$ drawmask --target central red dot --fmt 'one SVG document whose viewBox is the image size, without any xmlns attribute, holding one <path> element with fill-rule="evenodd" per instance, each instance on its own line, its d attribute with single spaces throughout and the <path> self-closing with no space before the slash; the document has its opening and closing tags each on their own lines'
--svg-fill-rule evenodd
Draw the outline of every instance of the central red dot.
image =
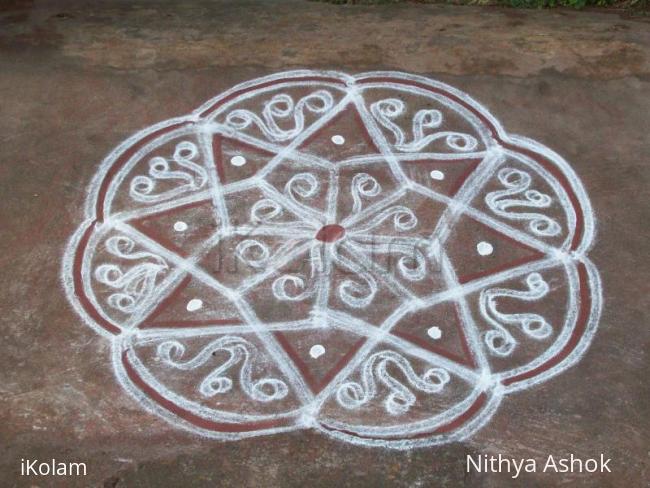
<svg viewBox="0 0 650 488">
<path fill-rule="evenodd" d="M 317 233 L 315 237 L 317 240 L 328 243 L 334 242 L 342 238 L 345 234 L 345 229 L 341 225 L 335 224 L 330 224 L 322 227 Z"/>
</svg>

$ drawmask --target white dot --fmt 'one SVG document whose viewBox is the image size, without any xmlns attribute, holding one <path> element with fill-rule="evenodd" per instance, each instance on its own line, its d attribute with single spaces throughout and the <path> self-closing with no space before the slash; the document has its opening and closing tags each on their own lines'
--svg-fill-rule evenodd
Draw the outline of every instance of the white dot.
<svg viewBox="0 0 650 488">
<path fill-rule="evenodd" d="M 441 171 L 437 170 L 432 170 L 430 173 L 430 177 L 435 180 L 442 180 L 445 178 L 445 174 Z"/>
<path fill-rule="evenodd" d="M 486 256 L 492 254 L 494 249 L 493 248 L 492 244 L 489 244 L 491 243 L 484 241 L 482 241 L 477 244 L 476 248 L 478 253 L 482 256 Z"/>
<path fill-rule="evenodd" d="M 232 157 L 230 161 L 232 165 L 237 166 L 243 166 L 247 162 L 245 157 L 238 155 L 233 157 Z"/>
<path fill-rule="evenodd" d="M 203 305 L 203 301 L 200 299 L 192 299 L 186 304 L 186 309 L 191 312 L 191 311 L 195 311 L 200 309 Z"/>
<path fill-rule="evenodd" d="M 442 333 L 441 329 L 437 326 L 432 326 L 434 327 L 430 327 L 427 331 L 428 336 L 435 340 L 440 339 L 442 335 Z"/>
<path fill-rule="evenodd" d="M 325 354 L 325 349 L 322 345 L 318 344 L 313 346 L 312 346 L 309 353 L 311 357 L 315 359 Z"/>
<path fill-rule="evenodd" d="M 334 135 L 331 139 L 333 143 L 337 145 L 341 145 L 344 144 L 345 140 L 346 139 L 342 136 L 340 135 Z"/>
<path fill-rule="evenodd" d="M 174 230 L 178 232 L 182 232 L 188 229 L 188 224 L 182 221 L 176 221 L 173 226 Z"/>
</svg>

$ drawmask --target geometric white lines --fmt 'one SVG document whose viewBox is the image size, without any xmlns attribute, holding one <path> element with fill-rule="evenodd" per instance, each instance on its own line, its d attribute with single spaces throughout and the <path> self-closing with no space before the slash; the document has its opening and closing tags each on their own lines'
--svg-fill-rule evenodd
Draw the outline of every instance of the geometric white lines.
<svg viewBox="0 0 650 488">
<path fill-rule="evenodd" d="M 65 251 L 62 274 L 68 298 L 83 319 L 111 342 L 113 367 L 118 381 L 142 406 L 178 426 L 202 436 L 231 440 L 309 428 L 347 442 L 402 449 L 450 442 L 467 437 L 486 423 L 504 398 L 556 375 L 580 359 L 596 329 L 602 300 L 598 273 L 587 257 L 594 235 L 594 216 L 582 184 L 569 165 L 555 152 L 527 138 L 509 135 L 483 106 L 453 87 L 418 76 L 382 71 L 355 75 L 326 71 L 291 71 L 243 83 L 210 100 L 189 115 L 167 120 L 133 135 L 106 157 L 91 184 L 84 218 Z"/>
</svg>

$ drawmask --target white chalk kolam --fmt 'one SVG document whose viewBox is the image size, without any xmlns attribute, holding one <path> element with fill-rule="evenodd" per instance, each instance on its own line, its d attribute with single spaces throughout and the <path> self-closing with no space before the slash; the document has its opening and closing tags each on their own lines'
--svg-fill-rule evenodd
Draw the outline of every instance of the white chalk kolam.
<svg viewBox="0 0 650 488">
<path fill-rule="evenodd" d="M 83 320 L 112 344 L 114 372 L 119 383 L 145 409 L 200 436 L 230 440 L 311 428 L 333 438 L 361 445 L 406 449 L 466 439 L 489 421 L 503 399 L 558 374 L 578 361 L 596 330 L 603 298 L 598 273 L 587 257 L 594 235 L 594 216 L 584 188 L 571 167 L 556 153 L 533 140 L 508 134 L 484 107 L 459 90 L 426 78 L 397 72 L 371 72 L 352 76 L 337 72 L 304 70 L 280 73 L 239 84 L 189 114 L 162 122 L 132 135 L 104 159 L 89 187 L 84 219 L 70 240 L 63 258 L 62 279 L 69 301 Z"/>
</svg>

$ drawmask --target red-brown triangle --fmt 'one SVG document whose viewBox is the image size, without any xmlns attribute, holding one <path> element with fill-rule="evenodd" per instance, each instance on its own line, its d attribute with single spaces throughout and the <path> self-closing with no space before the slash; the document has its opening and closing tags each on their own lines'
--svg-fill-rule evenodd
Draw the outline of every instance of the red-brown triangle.
<svg viewBox="0 0 650 488">
<path fill-rule="evenodd" d="M 176 254 L 186 257 L 190 255 L 216 231 L 218 227 L 212 202 L 208 200 L 202 200 L 133 219 L 129 223 L 139 231 Z"/>
<path fill-rule="evenodd" d="M 176 289 L 160 302 L 142 323 L 139 328 L 182 328 L 232 325 L 239 325 L 243 322 L 234 304 L 218 292 L 192 277 L 188 276 L 180 282 Z"/>
<path fill-rule="evenodd" d="M 274 158 L 275 154 L 271 152 L 235 139 L 226 137 L 219 134 L 214 134 L 212 144 L 214 162 L 219 180 L 223 184 L 227 184 L 254 176 L 257 172 L 269 163 Z"/>
<path fill-rule="evenodd" d="M 405 160 L 400 163 L 407 177 L 417 183 L 429 188 L 438 193 L 451 197 L 455 195 L 479 164 L 482 159 L 440 160 L 434 160 L 426 159 L 424 160 Z"/>
<path fill-rule="evenodd" d="M 329 384 L 339 371 L 344 368 L 365 341 L 366 339 L 342 330 L 330 328 L 313 329 L 292 331 L 274 332 L 275 337 L 299 370 L 307 384 L 314 393 L 318 393 Z"/>
<path fill-rule="evenodd" d="M 375 155 L 380 153 L 366 129 L 362 119 L 356 108 L 353 104 L 349 104 L 322 127 L 315 132 L 298 147 L 301 152 L 309 153 L 330 161 L 339 161 L 356 156 L 370 154 Z"/>
<path fill-rule="evenodd" d="M 391 330 L 392 334 L 420 347 L 445 357 L 451 360 L 472 367 L 476 367 L 463 329 L 457 304 L 453 302 L 443 302 L 432 306 L 421 309 L 407 315 L 400 319 Z"/>
<path fill-rule="evenodd" d="M 480 278 L 508 270 L 543 258 L 544 254 L 519 241 L 475 220 L 467 215 L 462 215 L 454 227 L 444 246 L 461 284 Z"/>
</svg>

